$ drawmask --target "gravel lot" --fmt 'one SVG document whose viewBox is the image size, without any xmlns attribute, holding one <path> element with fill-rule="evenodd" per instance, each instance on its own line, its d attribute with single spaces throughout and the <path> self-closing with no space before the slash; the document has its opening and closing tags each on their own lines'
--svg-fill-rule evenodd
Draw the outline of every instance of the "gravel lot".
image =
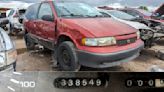
<svg viewBox="0 0 164 92">
<path fill-rule="evenodd" d="M 30 51 L 30 52 L 26 50 L 25 44 L 23 39 L 21 38 L 12 37 L 16 44 L 16 46 L 18 53 L 17 70 L 18 71 L 55 71 L 59 70 L 56 68 L 52 68 L 52 64 L 51 53 L 50 51 L 39 51 L 41 50 L 35 51 Z M 150 67 L 154 66 L 152 65 L 157 65 L 164 68 L 164 61 L 161 60 L 156 57 L 156 52 L 163 49 L 164 51 L 164 44 L 161 43 L 164 43 L 164 40 L 160 40 L 156 45 L 149 49 L 146 49 L 142 51 L 140 56 L 134 60 L 130 62 L 121 64 L 120 66 L 113 67 L 105 69 L 95 69 L 84 67 L 82 67 L 81 71 L 114 71 L 131 72 L 145 72 L 149 71 Z"/>
</svg>

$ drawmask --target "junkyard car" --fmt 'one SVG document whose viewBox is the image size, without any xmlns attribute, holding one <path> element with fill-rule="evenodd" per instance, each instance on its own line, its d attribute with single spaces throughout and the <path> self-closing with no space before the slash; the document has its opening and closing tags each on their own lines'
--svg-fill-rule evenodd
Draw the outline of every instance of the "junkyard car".
<svg viewBox="0 0 164 92">
<path fill-rule="evenodd" d="M 10 34 L 14 34 L 15 33 L 16 34 L 22 31 L 23 30 L 23 26 L 19 21 L 19 17 L 20 17 L 25 13 L 26 9 L 22 8 L 23 9 L 12 9 L 8 10 L 6 14 L 8 15 L 6 15 L 9 21 L 9 24 L 7 26 Z"/>
<path fill-rule="evenodd" d="M 151 47 L 152 43 L 153 43 L 154 31 L 155 30 L 153 30 L 144 24 L 138 22 L 132 21 L 130 21 L 134 19 L 137 18 L 121 11 L 115 10 L 108 10 L 102 9 L 104 10 L 100 9 L 100 13 L 101 12 L 105 13 L 109 15 L 113 18 L 123 23 L 130 25 L 130 26 L 135 28 L 135 29 L 139 30 L 141 35 L 141 39 L 145 42 L 145 46 L 147 47 Z"/>
<path fill-rule="evenodd" d="M 0 29 L 0 71 L 8 70 L 13 71 L 14 70 L 15 71 L 16 70 L 16 66 L 17 54 L 15 47 L 13 43 L 7 33 L 1 28 Z"/>
<path fill-rule="evenodd" d="M 157 9 L 156 9 L 152 16 L 152 18 L 156 19 L 162 22 L 164 22 L 164 3 Z"/>
<path fill-rule="evenodd" d="M 54 51 L 59 66 L 62 70 L 69 71 L 74 71 L 79 70 L 81 65 L 96 68 L 104 68 L 119 65 L 120 63 L 129 61 L 137 57 L 139 53 L 144 46 L 143 42 L 140 38 L 140 33 L 134 28 L 103 15 L 97 9 L 93 8 L 88 5 L 81 3 L 65 2 L 46 1 L 30 6 L 25 15 L 24 23 L 25 35 L 25 39 L 26 45 L 28 49 L 34 49 L 35 45 L 38 43 L 51 50 Z"/>
<path fill-rule="evenodd" d="M 136 21 L 142 23 L 143 23 L 155 31 L 155 35 L 153 36 L 157 39 L 155 40 L 159 40 L 159 39 L 164 37 L 164 22 L 163 22 L 160 20 L 152 18 L 152 13 L 142 10 L 138 9 L 128 8 L 124 8 L 126 9 L 118 9 L 120 10 L 134 16 L 137 16 L 135 15 L 139 16 L 139 17 L 131 21 Z"/>
<path fill-rule="evenodd" d="M 146 19 L 150 19 L 152 15 L 152 13 L 141 9 L 133 8 L 125 8 L 121 9 L 118 9 L 129 14 L 133 16 Z"/>
<path fill-rule="evenodd" d="M 10 22 L 9 21 L 7 18 L 0 18 L 0 27 L 4 29 L 4 30 L 8 30 L 7 29 L 6 25 Z"/>
</svg>

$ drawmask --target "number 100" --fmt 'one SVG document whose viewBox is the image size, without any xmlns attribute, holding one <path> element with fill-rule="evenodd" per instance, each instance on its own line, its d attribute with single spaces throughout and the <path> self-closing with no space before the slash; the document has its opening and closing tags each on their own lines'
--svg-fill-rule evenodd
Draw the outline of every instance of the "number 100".
<svg viewBox="0 0 164 92">
<path fill-rule="evenodd" d="M 21 86 L 21 87 L 26 88 L 34 88 L 36 85 L 37 84 L 33 81 L 22 81 L 20 82 Z"/>
</svg>

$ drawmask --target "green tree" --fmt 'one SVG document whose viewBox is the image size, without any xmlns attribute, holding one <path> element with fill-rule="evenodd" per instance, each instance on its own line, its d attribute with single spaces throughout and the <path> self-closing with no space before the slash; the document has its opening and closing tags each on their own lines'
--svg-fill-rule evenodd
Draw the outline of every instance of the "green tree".
<svg viewBox="0 0 164 92">
<path fill-rule="evenodd" d="M 142 9 L 148 11 L 148 8 L 145 6 L 140 6 L 139 9 Z"/>
</svg>

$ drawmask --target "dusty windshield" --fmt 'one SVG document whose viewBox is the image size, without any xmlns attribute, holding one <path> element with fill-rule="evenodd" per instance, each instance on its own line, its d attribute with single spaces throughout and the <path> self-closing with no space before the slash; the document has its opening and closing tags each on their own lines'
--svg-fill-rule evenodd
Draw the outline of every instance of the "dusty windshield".
<svg viewBox="0 0 164 92">
<path fill-rule="evenodd" d="M 58 3 L 54 3 L 56 8 L 57 8 L 57 13 L 59 17 L 67 17 L 71 18 L 80 17 L 105 17 L 104 15 L 100 13 L 97 9 L 88 5 L 84 3 L 72 2 L 62 2 Z"/>
</svg>

